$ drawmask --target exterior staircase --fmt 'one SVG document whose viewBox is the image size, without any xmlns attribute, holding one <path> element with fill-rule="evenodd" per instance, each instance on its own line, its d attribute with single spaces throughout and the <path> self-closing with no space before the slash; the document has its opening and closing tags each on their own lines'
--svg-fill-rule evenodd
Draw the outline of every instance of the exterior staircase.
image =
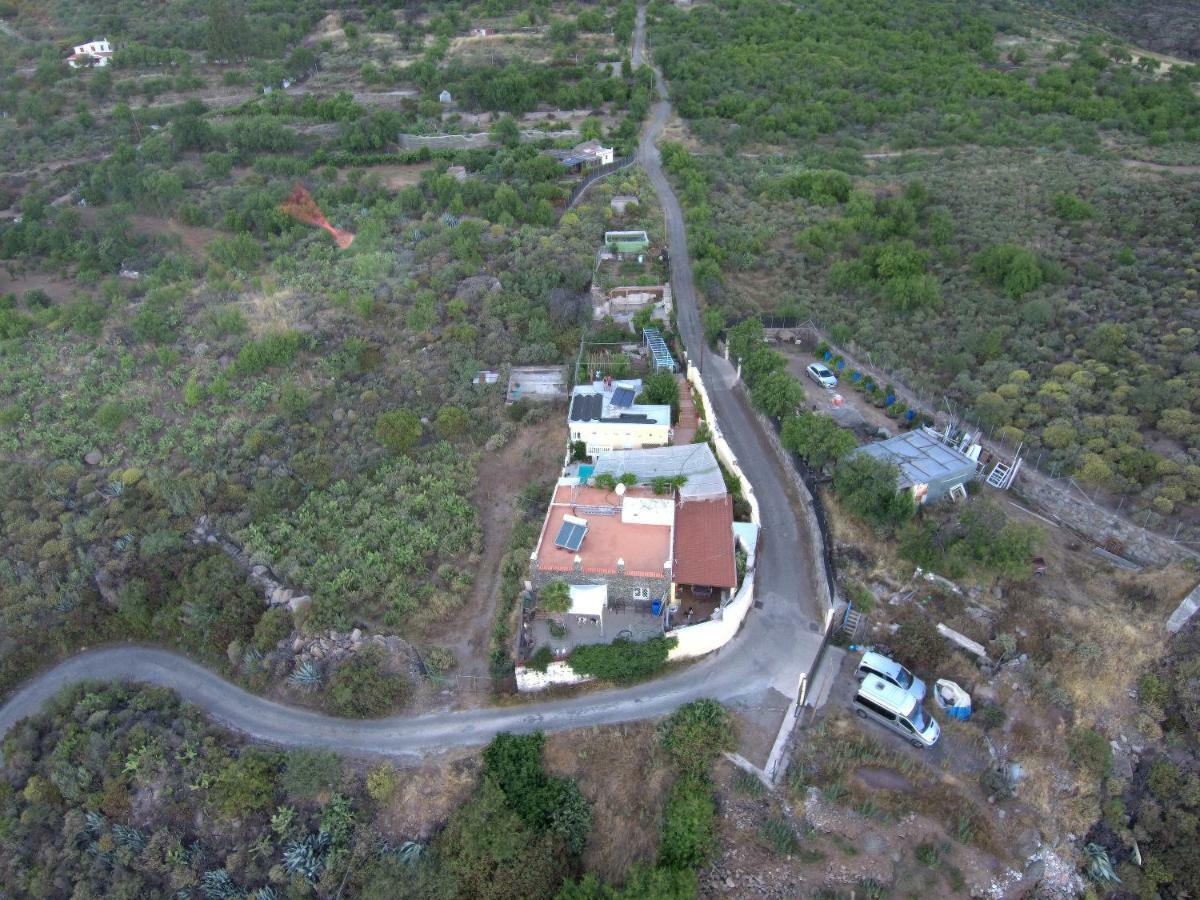
<svg viewBox="0 0 1200 900">
<path fill-rule="evenodd" d="M 672 444 L 677 445 L 690 444 L 698 427 L 699 417 L 693 403 L 691 386 L 684 375 L 677 375 L 676 378 L 679 388 L 680 410 L 679 419 L 674 428 Z"/>
<path fill-rule="evenodd" d="M 841 631 L 846 634 L 851 641 L 855 640 L 864 623 L 866 616 L 850 606 L 848 607 L 841 627 Z"/>
</svg>

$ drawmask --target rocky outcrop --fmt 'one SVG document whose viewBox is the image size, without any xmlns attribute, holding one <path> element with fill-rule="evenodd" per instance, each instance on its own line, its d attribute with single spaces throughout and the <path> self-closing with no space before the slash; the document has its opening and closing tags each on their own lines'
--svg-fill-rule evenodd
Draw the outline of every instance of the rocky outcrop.
<svg viewBox="0 0 1200 900">
<path fill-rule="evenodd" d="M 291 640 L 290 647 L 295 667 L 299 667 L 306 662 L 312 662 L 322 667 L 339 662 L 349 656 L 371 646 L 381 647 L 396 669 L 418 679 L 424 675 L 424 666 L 419 655 L 412 645 L 395 635 L 366 635 L 358 628 L 342 634 L 334 630 L 315 636 L 297 636 Z"/>
<path fill-rule="evenodd" d="M 248 578 L 263 595 L 268 605 L 275 606 L 286 606 L 294 612 L 301 606 L 311 601 L 310 596 L 286 587 L 267 566 L 254 563 L 249 554 L 242 548 L 216 531 L 208 516 L 200 516 L 192 533 L 193 544 L 207 543 L 216 546 L 246 572 Z"/>
</svg>

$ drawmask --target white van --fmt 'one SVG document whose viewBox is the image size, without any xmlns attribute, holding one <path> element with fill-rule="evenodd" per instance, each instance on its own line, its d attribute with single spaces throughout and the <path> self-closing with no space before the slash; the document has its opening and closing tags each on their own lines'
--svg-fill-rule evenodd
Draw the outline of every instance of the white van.
<svg viewBox="0 0 1200 900">
<path fill-rule="evenodd" d="M 875 676 L 908 692 L 919 703 L 923 702 L 926 694 L 926 686 L 924 682 L 895 660 L 876 652 L 868 651 L 863 656 L 856 673 L 856 677 L 860 682 L 870 676 Z"/>
<path fill-rule="evenodd" d="M 920 703 L 909 693 L 900 687 L 870 675 L 862 681 L 854 698 L 853 704 L 857 717 L 872 719 L 898 733 L 916 747 L 931 747 L 936 744 L 940 736 L 940 728 L 937 722 L 925 713 Z"/>
</svg>

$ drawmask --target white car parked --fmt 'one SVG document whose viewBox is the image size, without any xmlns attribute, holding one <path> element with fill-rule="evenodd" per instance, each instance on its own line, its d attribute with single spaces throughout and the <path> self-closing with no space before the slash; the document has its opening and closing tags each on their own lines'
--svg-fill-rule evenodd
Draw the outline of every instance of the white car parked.
<svg viewBox="0 0 1200 900">
<path fill-rule="evenodd" d="M 814 363 L 807 366 L 806 371 L 809 377 L 825 388 L 830 389 L 836 387 L 838 383 L 838 379 L 827 367 L 820 363 Z"/>
</svg>

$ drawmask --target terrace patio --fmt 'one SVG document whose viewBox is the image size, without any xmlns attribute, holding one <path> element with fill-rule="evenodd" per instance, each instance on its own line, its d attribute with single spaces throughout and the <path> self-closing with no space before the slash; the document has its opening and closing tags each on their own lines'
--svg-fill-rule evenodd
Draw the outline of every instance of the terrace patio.
<svg viewBox="0 0 1200 900">
<path fill-rule="evenodd" d="M 603 626 L 600 617 L 568 614 L 557 618 L 565 624 L 566 634 L 562 637 L 554 637 L 550 631 L 550 619 L 533 609 L 524 610 L 517 657 L 526 660 L 540 647 L 549 645 L 557 658 L 564 658 L 577 646 L 589 644 L 610 643 L 621 636 L 638 642 L 663 634 L 665 619 L 663 614 L 652 615 L 649 604 L 622 604 L 618 601 L 612 601 L 610 607 L 603 612 Z"/>
</svg>

